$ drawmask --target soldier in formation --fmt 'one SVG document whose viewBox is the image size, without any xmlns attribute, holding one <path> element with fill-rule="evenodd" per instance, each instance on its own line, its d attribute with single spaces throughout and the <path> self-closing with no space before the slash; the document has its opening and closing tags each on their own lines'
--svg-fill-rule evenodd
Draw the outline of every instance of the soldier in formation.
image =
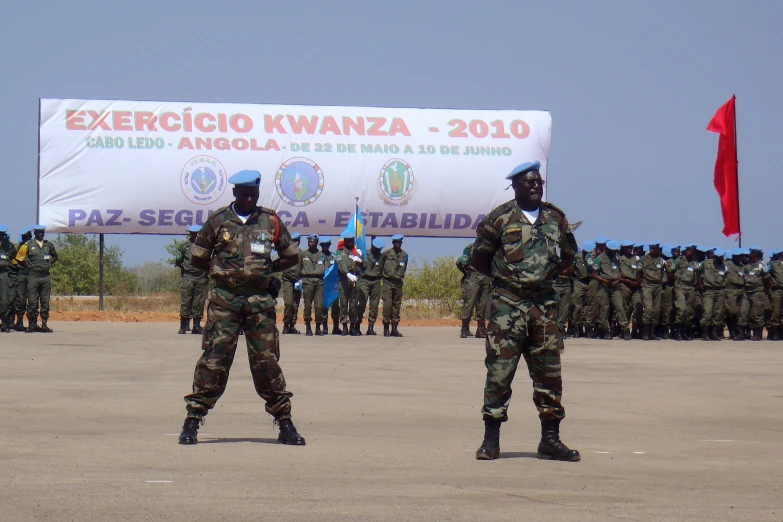
<svg viewBox="0 0 783 522">
<path fill-rule="evenodd" d="M 192 334 L 203 334 L 201 323 L 203 317 L 208 281 L 208 274 L 206 270 L 193 266 L 192 259 L 192 246 L 201 227 L 192 225 L 188 230 L 188 240 L 178 248 L 174 264 L 181 270 L 180 293 L 180 325 L 179 334 L 184 334 L 190 330 L 189 323 L 193 321 Z"/>
<path fill-rule="evenodd" d="M 474 336 L 469 328 L 474 312 L 477 322 L 476 338 L 486 338 L 486 316 L 489 310 L 490 277 L 471 268 L 471 260 L 473 243 L 463 249 L 463 253 L 457 261 L 456 265 L 463 275 L 461 282 L 463 305 L 461 317 L 462 323 L 460 338 L 466 338 Z"/>
</svg>

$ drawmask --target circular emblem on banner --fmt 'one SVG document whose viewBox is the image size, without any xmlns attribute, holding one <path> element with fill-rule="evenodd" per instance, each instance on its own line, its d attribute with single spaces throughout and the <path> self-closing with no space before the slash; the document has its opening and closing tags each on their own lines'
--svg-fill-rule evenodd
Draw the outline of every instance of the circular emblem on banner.
<svg viewBox="0 0 783 522">
<path fill-rule="evenodd" d="M 386 162 L 381 169 L 378 181 L 378 190 L 385 203 L 392 206 L 402 206 L 406 204 L 415 192 L 416 188 L 416 184 L 414 174 L 410 165 L 406 162 L 400 159 L 393 159 Z"/>
<path fill-rule="evenodd" d="M 281 199 L 290 205 L 298 207 L 306 206 L 316 201 L 323 191 L 324 185 L 323 173 L 318 165 L 308 158 L 299 157 L 286 160 L 277 171 L 275 182 L 277 191 Z"/>
<path fill-rule="evenodd" d="M 214 202 L 222 196 L 227 185 L 225 168 L 218 160 L 210 156 L 202 155 L 190 159 L 182 170 L 180 180 L 183 193 L 191 202 L 202 205 L 206 205 Z"/>
</svg>

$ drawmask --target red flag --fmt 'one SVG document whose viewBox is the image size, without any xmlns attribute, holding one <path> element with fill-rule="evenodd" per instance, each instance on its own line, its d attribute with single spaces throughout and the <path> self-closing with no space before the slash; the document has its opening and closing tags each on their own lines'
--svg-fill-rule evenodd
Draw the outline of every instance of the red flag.
<svg viewBox="0 0 783 522">
<path fill-rule="evenodd" d="M 708 125 L 707 130 L 720 134 L 718 145 L 718 150 L 714 173 L 714 185 L 720 197 L 724 225 L 723 232 L 727 237 L 736 234 L 741 235 L 739 207 L 738 174 L 735 116 L 735 95 L 719 109 Z"/>
</svg>

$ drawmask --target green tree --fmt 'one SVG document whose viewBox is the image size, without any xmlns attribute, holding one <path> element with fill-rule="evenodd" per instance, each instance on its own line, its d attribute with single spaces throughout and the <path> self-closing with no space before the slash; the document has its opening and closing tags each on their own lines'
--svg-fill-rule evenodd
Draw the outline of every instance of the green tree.
<svg viewBox="0 0 783 522">
<path fill-rule="evenodd" d="M 186 239 L 173 239 L 169 244 L 165 246 L 166 250 L 171 257 L 167 258 L 167 263 L 171 265 L 175 265 L 175 260 L 178 254 L 179 249 L 186 244 L 190 240 Z"/>
<path fill-rule="evenodd" d="M 440 315 L 452 315 L 458 313 L 461 307 L 461 279 L 462 275 L 456 267 L 456 258 L 450 257 L 439 257 L 431 262 L 421 259 L 413 261 L 409 267 L 404 283 L 403 294 L 406 299 L 418 300 L 420 305 L 436 310 Z"/>
<path fill-rule="evenodd" d="M 61 234 L 52 241 L 57 249 L 59 260 L 52 268 L 51 272 L 53 293 L 61 295 L 97 295 L 99 288 L 99 248 L 98 241 L 94 237 L 78 234 Z M 134 275 L 128 272 L 122 264 L 122 251 L 116 246 L 105 247 L 104 256 L 104 282 L 106 295 L 128 295 L 137 291 L 138 284 Z"/>
</svg>

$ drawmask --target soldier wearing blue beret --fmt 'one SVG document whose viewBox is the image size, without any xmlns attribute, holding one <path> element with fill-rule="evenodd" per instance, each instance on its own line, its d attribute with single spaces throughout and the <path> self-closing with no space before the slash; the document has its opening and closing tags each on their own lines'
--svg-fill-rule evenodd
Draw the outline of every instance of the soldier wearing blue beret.
<svg viewBox="0 0 783 522">
<path fill-rule="evenodd" d="M 51 268 L 57 261 L 59 257 L 53 244 L 44 238 L 46 226 L 38 224 L 33 227 L 33 239 L 27 242 L 27 254 L 23 262 L 28 270 L 27 307 L 28 327 L 26 332 L 30 333 L 35 332 L 51 333 L 52 331 L 48 324 L 50 305 L 51 282 L 50 273 Z M 37 323 L 39 310 L 42 323 L 40 328 Z"/>
<path fill-rule="evenodd" d="M 180 295 L 181 299 L 180 306 L 180 325 L 179 334 L 184 334 L 190 330 L 189 323 L 192 318 L 193 323 L 192 334 L 199 335 L 204 334 L 200 324 L 203 317 L 208 281 L 208 271 L 200 268 L 194 267 L 192 261 L 192 246 L 201 227 L 196 224 L 188 228 L 188 239 L 178 247 L 175 259 L 175 264 L 181 271 Z"/>
<path fill-rule="evenodd" d="M 781 314 L 783 313 L 783 261 L 781 258 L 781 250 L 770 250 L 769 272 L 770 292 L 770 307 L 771 313 L 768 328 L 768 340 L 783 340 L 783 332 L 780 328 L 783 326 Z"/>
<path fill-rule="evenodd" d="M 13 310 L 12 303 L 15 290 L 15 277 L 12 279 L 12 262 L 15 258 L 17 253 L 17 248 L 7 235 L 8 229 L 6 225 L 0 224 L 0 332 L 9 332 L 13 325 Z"/>
<path fill-rule="evenodd" d="M 359 296 L 357 312 L 359 323 L 361 323 L 368 304 L 369 304 L 367 335 L 375 336 L 374 325 L 378 317 L 378 313 L 382 292 L 382 254 L 386 244 L 381 238 L 374 238 L 371 242 L 371 247 L 365 255 L 364 270 L 359 285 Z"/>
<path fill-rule="evenodd" d="M 27 310 L 28 295 L 27 290 L 27 284 L 29 277 L 29 271 L 24 262 L 26 258 L 28 247 L 27 243 L 32 239 L 32 228 L 25 228 L 20 234 L 16 257 L 11 261 L 12 269 L 15 269 L 16 275 L 16 297 L 14 301 L 14 311 L 16 315 L 16 322 L 13 328 L 19 332 L 25 331 L 24 322 L 24 316 Z"/>
<path fill-rule="evenodd" d="M 295 232 L 291 234 L 292 243 L 296 245 L 299 257 L 298 262 L 293 266 L 283 271 L 281 275 L 281 280 L 282 286 L 281 291 L 284 303 L 283 334 L 301 334 L 295 327 L 297 319 L 299 307 L 302 295 L 302 252 L 299 247 L 301 237 L 300 233 Z"/>
</svg>

